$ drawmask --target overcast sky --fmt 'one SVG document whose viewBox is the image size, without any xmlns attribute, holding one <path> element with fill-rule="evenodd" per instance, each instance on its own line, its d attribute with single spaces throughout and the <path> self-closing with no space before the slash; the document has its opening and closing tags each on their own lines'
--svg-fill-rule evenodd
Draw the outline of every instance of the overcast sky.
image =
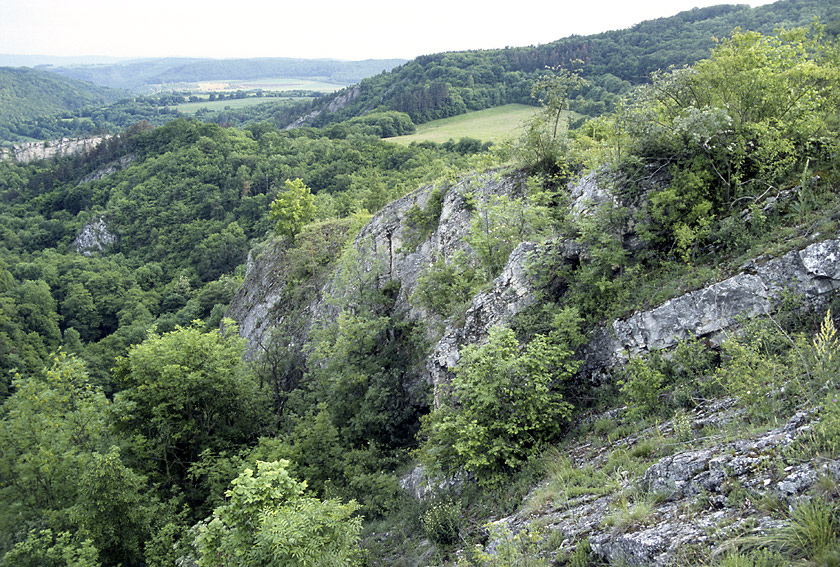
<svg viewBox="0 0 840 567">
<path fill-rule="evenodd" d="M 630 26 L 644 20 L 669 16 L 690 8 L 724 3 L 704 0 L 515 0 L 505 2 L 445 0 L 233 0 L 225 2 L 205 0 L 0 0 L 0 53 L 76 56 L 87 55 L 108 55 L 130 57 L 188 56 L 193 57 L 276 57 L 331 58 L 350 60 L 373 58 L 413 58 L 419 55 L 454 50 L 481 49 L 546 43 L 574 34 L 584 35 Z M 753 6 L 768 4 L 772 0 L 740 0 Z"/>
</svg>

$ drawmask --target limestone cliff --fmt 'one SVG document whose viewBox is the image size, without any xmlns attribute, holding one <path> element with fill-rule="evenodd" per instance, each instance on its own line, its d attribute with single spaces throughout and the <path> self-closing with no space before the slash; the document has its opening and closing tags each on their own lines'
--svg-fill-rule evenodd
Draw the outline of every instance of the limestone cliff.
<svg viewBox="0 0 840 567">
<path fill-rule="evenodd" d="M 806 410 L 768 431 L 744 435 L 741 439 L 711 438 L 696 434 L 706 426 L 742 420 L 731 399 L 705 401 L 686 415 L 683 423 L 674 419 L 629 438 L 615 439 L 600 448 L 586 444 L 567 448 L 574 466 L 603 465 L 608 452 L 625 446 L 629 451 L 642 435 L 657 436 L 674 449 L 648 466 L 641 479 L 625 480 L 608 494 L 597 492 L 544 504 L 533 493 L 518 513 L 498 521 L 514 533 L 534 527 L 559 533 L 563 548 L 572 549 L 586 537 L 595 556 L 612 564 L 667 565 L 691 546 L 711 547 L 725 540 L 732 531 L 749 530 L 766 533 L 779 527 L 778 520 L 752 518 L 751 502 L 761 498 L 793 506 L 824 476 L 840 481 L 840 462 L 831 459 L 817 463 L 799 462 L 781 470 L 771 469 L 779 452 L 809 433 L 818 416 Z M 428 321 L 433 345 L 426 359 L 426 380 L 436 386 L 450 380 L 463 346 L 484 342 L 493 326 L 506 324 L 539 299 L 527 265 L 542 254 L 571 263 L 587 262 L 587 250 L 575 241 L 556 239 L 518 244 L 500 275 L 473 299 L 464 317 L 443 322 L 409 301 L 422 271 L 437 259 L 460 251 L 472 253 L 466 241 L 475 205 L 495 194 L 520 195 L 525 185 L 522 173 L 500 175 L 492 172 L 471 176 L 444 188 L 425 187 L 386 206 L 361 229 L 352 244 L 358 255 L 354 266 L 339 266 L 324 282 L 305 311 L 310 321 L 335 316 L 335 303 L 323 300 L 341 293 L 342 270 L 356 270 L 380 288 L 390 285 L 397 292 L 393 308 L 417 321 Z M 579 354 L 583 361 L 580 373 L 582 379 L 602 384 L 628 357 L 674 347 L 681 338 L 698 337 L 715 347 L 740 319 L 771 314 L 792 297 L 803 307 L 821 307 L 840 286 L 840 239 L 813 237 L 813 243 L 775 258 L 759 258 L 744 265 L 733 276 L 594 329 Z M 289 314 L 283 298 L 286 287 L 286 244 L 278 238 L 251 252 L 245 282 L 228 311 L 252 346 L 266 340 L 269 332 Z M 570 216 L 586 215 L 614 198 L 595 174 L 570 186 Z M 655 494 L 649 517 L 633 525 L 616 528 L 613 523 L 622 494 Z M 440 215 L 433 227 L 419 232 L 412 219 L 415 212 L 427 210 L 436 190 L 441 191 Z M 403 482 L 418 499 L 442 485 L 439 479 L 432 486 L 417 468 Z M 744 490 L 749 499 L 735 506 L 737 490 Z"/>
<path fill-rule="evenodd" d="M 705 338 L 714 346 L 739 317 L 754 317 L 774 312 L 785 297 L 795 293 L 805 305 L 819 305 L 828 293 L 840 288 L 840 240 L 828 239 L 776 259 L 755 260 L 742 267 L 740 274 L 668 301 L 657 307 L 611 323 L 593 333 L 584 353 L 582 372 L 592 379 L 602 378 L 606 370 L 633 355 L 669 348 L 690 335 Z M 502 175 L 491 172 L 470 176 L 446 188 L 442 196 L 440 218 L 435 228 L 419 239 L 410 219 L 411 209 L 424 209 L 436 188 L 427 186 L 389 204 L 375 215 L 357 234 L 353 245 L 359 252 L 359 270 L 372 276 L 380 288 L 393 280 L 399 284 L 394 308 L 415 320 L 434 321 L 434 316 L 408 301 L 423 269 L 439 258 L 451 256 L 456 250 L 471 251 L 465 240 L 476 203 L 495 195 L 520 195 L 525 187 L 522 173 Z M 513 251 L 501 275 L 494 280 L 491 287 L 475 296 L 462 322 L 449 322 L 426 361 L 429 381 L 436 385 L 448 379 L 458 360 L 460 346 L 484 342 L 492 326 L 508 324 L 515 315 L 533 303 L 535 290 L 526 270 L 529 259 L 548 253 L 575 263 L 585 257 L 586 251 L 574 241 L 550 240 L 542 244 L 523 242 Z M 285 318 L 283 297 L 285 261 L 283 239 L 274 239 L 250 254 L 245 281 L 230 307 L 227 315 L 238 321 L 242 335 L 253 345 L 267 340 L 268 332 Z M 579 215 L 611 199 L 609 192 L 591 174 L 570 187 L 570 214 Z M 309 307 L 309 318 L 330 317 L 330 305 L 317 300 Z M 335 292 L 337 277 L 332 277 L 319 289 L 318 299 Z"/>
<path fill-rule="evenodd" d="M 441 190 L 432 186 L 424 187 L 393 202 L 381 210 L 360 230 L 353 243 L 358 252 L 359 265 L 354 268 L 374 279 L 377 286 L 382 287 L 390 281 L 400 282 L 394 309 L 416 320 L 430 321 L 434 316 L 411 304 L 409 300 L 422 270 L 439 258 L 448 257 L 457 250 L 470 251 L 465 239 L 470 226 L 472 205 L 464 197 L 469 194 L 471 202 L 479 202 L 495 194 L 517 195 L 523 191 L 524 175 L 500 175 L 490 172 L 469 177 Z M 269 331 L 288 315 L 283 299 L 283 291 L 286 287 L 284 254 L 286 249 L 283 239 L 276 238 L 251 252 L 243 285 L 231 303 L 227 315 L 239 323 L 241 333 L 252 347 L 267 340 Z M 425 209 L 436 190 L 441 195 L 440 214 L 436 227 L 426 234 L 413 225 L 410 219 L 410 211 Z M 333 316 L 331 304 L 318 299 L 337 293 L 337 282 L 341 274 L 337 274 L 323 284 L 307 316 L 312 320 Z"/>
<path fill-rule="evenodd" d="M 73 249 L 82 255 L 89 256 L 99 252 L 103 252 L 106 248 L 118 240 L 117 235 L 111 231 L 106 220 L 101 216 L 86 223 L 72 243 Z"/>
<path fill-rule="evenodd" d="M 0 148 L 0 160 L 9 159 L 22 163 L 26 163 L 38 160 L 64 157 L 89 152 L 95 148 L 109 136 L 96 136 L 89 138 L 65 138 L 49 141 L 18 144 L 5 148 Z"/>
</svg>

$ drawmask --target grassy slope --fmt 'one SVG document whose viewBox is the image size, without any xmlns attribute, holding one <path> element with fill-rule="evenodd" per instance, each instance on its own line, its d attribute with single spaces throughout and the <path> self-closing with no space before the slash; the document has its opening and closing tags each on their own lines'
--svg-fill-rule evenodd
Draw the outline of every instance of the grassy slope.
<svg viewBox="0 0 840 567">
<path fill-rule="evenodd" d="M 451 139 L 457 140 L 463 137 L 469 137 L 486 141 L 499 142 L 503 140 L 517 137 L 522 131 L 523 123 L 533 117 L 537 109 L 532 106 L 516 104 L 510 104 L 503 106 L 469 113 L 426 123 L 418 126 L 416 133 L 412 135 L 389 138 L 390 141 L 406 145 L 422 141 L 445 142 Z"/>
<path fill-rule="evenodd" d="M 221 111 L 227 109 L 239 109 L 254 105 L 268 102 L 285 101 L 292 102 L 304 98 L 282 98 L 260 97 L 246 97 L 248 98 L 218 100 L 212 101 L 206 100 L 181 104 L 176 107 L 179 112 L 190 114 L 195 114 L 200 108 L 205 108 L 211 111 Z"/>
</svg>

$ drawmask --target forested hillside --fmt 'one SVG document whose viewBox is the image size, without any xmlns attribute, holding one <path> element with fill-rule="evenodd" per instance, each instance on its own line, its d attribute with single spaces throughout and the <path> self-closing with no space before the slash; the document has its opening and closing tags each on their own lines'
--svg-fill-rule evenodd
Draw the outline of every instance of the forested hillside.
<svg viewBox="0 0 840 567">
<path fill-rule="evenodd" d="M 400 117 L 382 113 L 367 121 L 355 121 L 342 126 L 340 139 L 307 128 L 284 134 L 266 126 L 242 131 L 180 119 L 154 130 L 146 123 L 104 143 L 97 152 L 48 164 L 19 165 L 2 162 L 2 226 L 5 269 L 20 281 L 49 281 L 52 296 L 37 300 L 44 316 L 37 321 L 18 309 L 4 311 L 3 368 L 38 368 L 61 342 L 61 335 L 74 326 L 85 342 L 106 345 L 128 329 L 135 315 L 145 319 L 140 328 L 164 316 L 157 324 L 162 330 L 208 316 L 216 303 L 226 304 L 235 268 L 243 263 L 252 240 L 262 238 L 270 228 L 269 206 L 286 179 L 302 179 L 316 194 L 317 218 L 345 217 L 358 210 L 375 210 L 423 181 L 433 178 L 465 159 L 463 154 L 433 146 L 404 148 L 378 141 L 385 132 L 399 132 Z M 120 236 L 103 259 L 78 257 L 72 244 L 84 225 L 103 218 L 112 233 Z M 123 275 L 108 277 L 108 285 L 98 291 L 82 284 L 90 277 L 84 273 L 115 270 Z M 86 314 L 70 315 L 69 282 L 70 277 L 83 295 Z M 154 291 L 154 299 L 145 298 L 145 293 L 168 282 L 181 282 L 170 300 Z M 9 301 L 17 306 L 23 289 L 13 286 L 3 291 Z M 208 285 L 217 290 L 196 304 L 197 294 Z M 31 345 L 25 336 L 37 328 L 41 338 Z M 149 270 L 150 280 L 141 285 L 136 276 Z M 105 372 L 111 363 L 107 357 L 97 364 Z M 222 313 L 216 310 L 216 325 Z"/>
<path fill-rule="evenodd" d="M 783 0 L 760 7 L 725 5 L 687 11 L 672 17 L 643 22 L 628 29 L 607 32 L 590 36 L 574 36 L 538 46 L 446 53 L 422 56 L 385 74 L 361 81 L 359 92 L 350 103 L 335 111 L 324 111 L 309 123 L 319 125 L 361 114 L 376 108 L 405 112 L 417 123 L 510 103 L 532 104 L 531 87 L 549 66 L 578 71 L 589 82 L 573 91 L 571 98 L 571 109 L 586 115 L 595 116 L 613 110 L 620 96 L 632 85 L 647 82 L 651 72 L 690 64 L 707 56 L 718 38 L 724 37 L 737 27 L 767 33 L 782 25 L 789 27 L 809 25 L 816 17 L 829 26 L 829 34 L 840 32 L 840 7 L 824 0 Z M 333 99 L 345 95 L 340 92 L 320 102 L 319 109 L 329 105 Z"/>
<path fill-rule="evenodd" d="M 587 70 L 543 69 L 540 57 L 579 57 L 583 51 L 527 48 L 491 52 L 522 68 L 496 77 L 490 52 L 433 55 L 361 84 L 346 109 L 316 118 L 326 125 L 282 130 L 265 120 L 239 129 L 180 117 L 160 125 L 141 120 L 86 154 L 35 163 L 0 163 L 0 567 L 327 566 L 583 566 L 625 565 L 735 567 L 831 566 L 840 558 L 840 339 L 837 335 L 840 277 L 840 45 L 822 25 L 789 29 L 724 32 L 710 53 L 686 67 L 655 71 L 635 86 L 611 73 L 624 95 L 615 109 L 564 127 Z M 381 139 L 413 130 L 410 113 L 379 109 L 356 116 L 352 105 L 391 96 L 371 89 L 414 69 L 418 86 L 463 68 L 463 79 L 491 98 L 506 80 L 539 108 L 519 139 L 495 148 L 471 139 L 400 146 Z M 444 102 L 462 90 L 430 84 L 417 100 Z M 696 12 L 733 18 L 746 7 Z M 488 61 L 486 84 L 477 80 L 476 60 Z M 782 11 L 811 4 L 779 2 Z"/>
<path fill-rule="evenodd" d="M 45 118 L 57 115 L 69 115 L 83 108 L 91 106 L 103 106 L 125 96 L 124 92 L 96 86 L 82 81 L 58 77 L 40 70 L 24 68 L 5 68 L 0 68 L 0 140 L 6 140 L 23 124 L 36 122 L 40 118 Z"/>
<path fill-rule="evenodd" d="M 317 78 L 343 84 L 360 83 L 329 96 L 294 102 L 291 98 L 268 100 L 263 104 L 202 114 L 201 120 L 238 126 L 267 121 L 279 128 L 296 125 L 322 126 L 357 117 L 375 109 L 405 112 L 415 124 L 511 103 L 536 104 L 531 88 L 549 67 L 578 72 L 585 80 L 569 92 L 570 109 L 584 116 L 597 116 L 614 109 L 621 96 L 634 85 L 646 82 L 651 72 L 686 65 L 707 56 L 716 39 L 725 36 L 737 27 L 769 33 L 779 26 L 806 26 L 818 17 L 830 37 L 840 31 L 840 9 L 825 0 L 783 0 L 760 8 L 726 5 L 683 12 L 673 17 L 644 22 L 630 28 L 588 36 L 572 36 L 545 45 L 424 55 L 391 70 L 398 60 L 349 62 L 285 59 L 223 60 L 157 59 L 100 66 L 57 67 L 50 71 L 100 84 L 143 91 L 167 83 L 273 77 Z M 173 105 L 187 100 L 183 93 L 129 97 L 110 107 L 84 106 L 83 99 L 73 103 L 76 112 L 56 114 L 49 109 L 20 114 L 16 106 L 5 111 L 16 116 L 13 122 L 0 120 L 0 141 L 37 140 L 106 132 L 116 133 L 143 119 L 158 126 L 179 116 Z M 0 98 L 0 111 L 6 103 Z"/>
</svg>

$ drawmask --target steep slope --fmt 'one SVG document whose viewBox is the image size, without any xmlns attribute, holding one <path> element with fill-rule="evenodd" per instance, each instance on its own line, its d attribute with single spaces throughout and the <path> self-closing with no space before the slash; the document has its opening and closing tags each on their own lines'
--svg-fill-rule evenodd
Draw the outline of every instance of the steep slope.
<svg viewBox="0 0 840 567">
<path fill-rule="evenodd" d="M 124 92 L 97 86 L 78 80 L 61 77 L 41 70 L 24 68 L 5 68 L 0 68 L 0 128 L 7 128 L 37 117 L 53 115 L 76 110 L 92 105 L 101 105 L 115 101 L 125 96 Z M 0 133 L 0 138 L 6 137 Z"/>
<path fill-rule="evenodd" d="M 609 564 L 668 565 L 702 557 L 725 547 L 746 531 L 770 539 L 793 524 L 779 509 L 801 507 L 827 478 L 840 483 L 840 459 L 811 462 L 813 432 L 821 427 L 814 400 L 788 420 L 773 427 L 743 430 L 751 411 L 719 391 L 718 397 L 698 401 L 672 419 L 639 429 L 625 419 L 626 407 L 579 417 L 577 434 L 564 443 L 547 480 L 533 488 L 518 512 L 491 525 L 486 554 L 517 553 L 532 559 L 578 553 Z M 426 325 L 426 339 L 431 341 L 420 379 L 433 386 L 436 400 L 448 389 L 463 350 L 484 343 L 495 326 L 514 324 L 518 315 L 546 300 L 532 268 L 544 257 L 575 263 L 586 261 L 589 252 L 577 242 L 553 239 L 522 243 L 514 249 L 500 275 L 473 297 L 464 314 L 444 321 L 415 301 L 418 281 L 438 257 L 451 257 L 460 251 L 474 257 L 468 234 L 481 209 L 497 195 L 515 197 L 525 191 L 521 172 L 501 174 L 490 172 L 465 178 L 444 189 L 435 227 L 418 230 L 417 211 L 428 210 L 437 188 L 426 187 L 387 206 L 362 228 L 350 247 L 355 264 L 338 261 L 309 298 L 302 313 L 308 321 L 293 342 L 303 346 L 312 327 L 338 317 L 339 306 L 353 303 L 354 286 L 347 287 L 348 277 L 365 279 L 378 290 L 393 289 L 393 310 Z M 800 312 L 822 312 L 840 290 L 840 240 L 814 235 L 817 242 L 775 258 L 746 263 L 735 275 L 592 330 L 578 354 L 583 361 L 576 380 L 604 396 L 615 388 L 629 357 L 658 356 L 693 341 L 705 352 L 742 332 L 749 320 L 775 316 L 795 296 Z M 288 243 L 276 239 L 251 256 L 245 282 L 228 309 L 255 350 L 269 343 L 271 331 L 293 315 L 288 292 Z M 610 191 L 587 178 L 569 187 L 569 210 L 578 215 L 596 215 L 595 196 L 608 203 Z M 418 469 L 402 482 L 405 489 L 425 503 L 437 491 Z M 559 545 L 549 548 L 525 547 L 523 537 Z"/>
</svg>

